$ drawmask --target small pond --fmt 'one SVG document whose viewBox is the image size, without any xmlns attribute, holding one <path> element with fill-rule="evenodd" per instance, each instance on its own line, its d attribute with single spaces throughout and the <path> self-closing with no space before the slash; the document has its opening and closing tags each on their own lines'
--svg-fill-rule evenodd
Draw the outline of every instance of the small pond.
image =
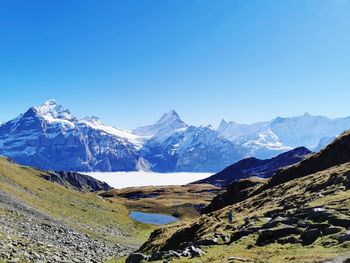
<svg viewBox="0 0 350 263">
<path fill-rule="evenodd" d="M 136 221 L 141 222 L 146 224 L 161 225 L 167 224 L 179 221 L 178 219 L 172 216 L 161 214 L 152 213 L 148 213 L 136 211 L 131 211 L 131 214 L 130 212 L 129 217 Z"/>
</svg>

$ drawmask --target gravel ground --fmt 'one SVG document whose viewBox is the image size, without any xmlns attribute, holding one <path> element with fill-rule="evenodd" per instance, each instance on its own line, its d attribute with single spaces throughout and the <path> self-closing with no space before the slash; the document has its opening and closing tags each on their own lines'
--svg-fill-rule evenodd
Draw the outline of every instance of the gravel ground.
<svg viewBox="0 0 350 263">
<path fill-rule="evenodd" d="M 4 260 L 9 263 L 16 262 L 103 262 L 109 258 L 123 256 L 130 253 L 132 249 L 113 244 L 99 240 L 94 240 L 87 235 L 76 231 L 70 228 L 63 223 L 48 216 L 7 195 L 5 192 L 0 190 L 0 261 Z M 121 235 L 123 233 L 115 233 Z"/>
</svg>

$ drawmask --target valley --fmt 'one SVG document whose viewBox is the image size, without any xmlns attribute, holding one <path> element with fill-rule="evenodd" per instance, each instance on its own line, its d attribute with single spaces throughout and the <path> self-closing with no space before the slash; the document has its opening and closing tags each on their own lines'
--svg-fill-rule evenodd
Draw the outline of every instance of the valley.
<svg viewBox="0 0 350 263">
<path fill-rule="evenodd" d="M 99 195 L 115 203 L 122 204 L 130 210 L 140 211 L 154 213 L 161 213 L 171 215 L 181 219 L 181 221 L 195 218 L 200 215 L 200 210 L 211 202 L 212 199 L 219 193 L 223 191 L 221 188 L 208 184 L 189 184 L 185 185 L 161 186 L 133 187 L 119 189 L 113 189 L 102 193 Z"/>
<path fill-rule="evenodd" d="M 216 174 L 206 173 L 171 173 L 167 174 L 147 172 L 87 173 L 46 171 L 17 164 L 8 158 L 0 158 L 0 200 L 1 228 L 0 257 L 3 261 L 88 262 L 133 262 L 175 260 L 179 262 L 197 262 L 199 257 L 202 262 L 233 262 L 237 261 L 252 262 L 317 262 L 338 257 L 347 258 L 350 244 L 350 213 L 349 194 L 350 132 L 340 136 L 320 152 L 313 153 L 302 146 L 268 159 L 247 158 L 232 164 Z M 229 224 L 227 215 L 233 213 L 233 222 Z"/>
<path fill-rule="evenodd" d="M 92 1 L 0 0 L 0 263 L 350 263 L 350 11 L 350 0 L 174 0 Z"/>
<path fill-rule="evenodd" d="M 338 257 L 347 258 L 350 244 L 350 214 L 349 193 L 350 133 L 344 133 L 319 153 L 312 153 L 305 148 L 299 148 L 265 160 L 250 158 L 238 162 L 215 174 L 199 174 L 195 176 L 207 177 L 188 184 L 178 185 L 142 185 L 117 189 L 93 177 L 73 172 L 50 172 L 16 164 L 7 158 L 0 158 L 0 207 L 1 221 L 0 234 L 2 238 L 0 244 L 2 260 L 25 262 L 25 260 L 55 262 L 141 262 L 145 261 L 160 262 L 171 259 L 177 262 L 197 262 L 199 257 L 202 262 L 242 261 L 247 262 L 318 262 Z M 230 210 L 233 214 L 233 223 L 229 223 L 227 216 Z M 131 181 L 141 175 L 139 171 L 135 176 Z M 101 174 L 113 177 L 113 173 Z"/>
</svg>

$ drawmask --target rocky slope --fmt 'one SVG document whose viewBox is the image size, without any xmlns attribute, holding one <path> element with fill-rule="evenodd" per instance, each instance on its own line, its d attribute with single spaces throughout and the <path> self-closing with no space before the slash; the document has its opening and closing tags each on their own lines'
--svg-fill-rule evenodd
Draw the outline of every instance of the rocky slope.
<svg viewBox="0 0 350 263">
<path fill-rule="evenodd" d="M 119 204 L 108 202 L 92 193 L 86 193 L 72 190 L 71 186 L 67 187 L 46 180 L 42 177 L 53 176 L 49 173 L 24 166 L 18 165 L 4 158 L 0 158 L 0 262 L 103 262 L 108 259 L 119 257 L 131 252 L 144 238 L 143 233 L 148 227 L 136 223 L 128 218 L 128 210 L 123 206 Z"/>
<path fill-rule="evenodd" d="M 245 178 L 256 176 L 257 177 L 265 178 L 269 178 L 273 176 L 280 168 L 288 166 L 299 162 L 303 160 L 308 155 L 312 153 L 304 147 L 300 147 L 279 155 L 270 159 L 263 160 L 251 157 L 240 161 L 229 166 L 220 172 L 202 180 L 198 181 L 198 183 L 208 183 L 224 187 L 230 184 L 235 181 Z"/>
<path fill-rule="evenodd" d="M 87 192 L 107 191 L 113 188 L 106 183 L 101 181 L 100 181 L 90 176 L 81 174 L 74 172 L 47 172 L 41 176 L 51 182 L 57 183 L 64 186 L 78 191 Z"/>
<path fill-rule="evenodd" d="M 345 133 L 320 153 L 312 156 L 298 164 L 285 169 L 266 182 L 237 182 L 236 191 L 232 191 L 230 195 L 224 197 L 231 199 L 231 205 L 204 215 L 191 223 L 184 223 L 159 229 L 153 232 L 149 240 L 141 247 L 140 252 L 151 255 L 150 260 L 162 258 L 186 257 L 188 262 L 196 261 L 188 257 L 203 256 L 203 261 L 220 262 L 240 258 L 249 262 L 315 262 L 341 256 L 345 258 L 349 257 L 350 239 L 350 163 L 348 159 L 350 155 L 350 133 Z M 230 225 L 227 219 L 227 212 L 232 210 L 234 217 L 234 222 Z"/>
<path fill-rule="evenodd" d="M 112 257 L 123 256 L 131 250 L 124 248 L 117 244 L 113 244 L 102 240 L 96 240 L 85 234 L 75 230 L 63 223 L 35 209 L 30 207 L 24 203 L 13 198 L 0 189 L 0 252 L 1 250 L 0 258 L 9 262 L 17 262 L 21 261 L 26 262 L 102 262 Z"/>
<path fill-rule="evenodd" d="M 219 194 L 215 196 L 209 204 L 201 210 L 201 213 L 206 214 L 221 209 L 226 206 L 234 204 L 249 197 L 254 190 L 266 183 L 266 179 L 255 177 L 248 177 L 250 178 L 243 179 L 236 181 L 228 186 L 224 192 Z"/>
</svg>

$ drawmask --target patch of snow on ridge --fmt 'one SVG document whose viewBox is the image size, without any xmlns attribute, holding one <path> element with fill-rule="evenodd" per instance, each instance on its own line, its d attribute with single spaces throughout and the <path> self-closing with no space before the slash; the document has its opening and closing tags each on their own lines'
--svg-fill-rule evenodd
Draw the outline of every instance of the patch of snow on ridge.
<svg viewBox="0 0 350 263">
<path fill-rule="evenodd" d="M 258 133 L 258 138 L 257 140 L 252 142 L 254 144 L 258 146 L 268 148 L 266 149 L 283 150 L 291 150 L 292 148 L 293 147 L 286 146 L 281 143 L 279 139 L 273 132 L 270 128 L 269 130 L 266 131 L 259 134 Z"/>
<path fill-rule="evenodd" d="M 171 173 L 164 173 L 144 172 L 138 171 L 140 172 L 94 172 L 88 173 L 84 172 L 81 174 L 85 174 L 94 177 L 94 178 L 107 183 L 111 186 L 115 188 L 121 188 L 142 186 L 161 185 L 182 185 L 206 178 L 212 175 L 212 173 L 191 173 L 187 172 Z"/>
<path fill-rule="evenodd" d="M 84 119 L 80 120 L 80 123 L 82 123 L 94 129 L 103 131 L 109 134 L 123 138 L 132 143 L 137 147 L 140 148 L 142 145 L 144 140 L 148 138 L 148 137 L 136 135 L 134 134 L 130 131 L 118 128 L 115 128 L 111 126 L 106 125 L 101 122 L 99 118 L 95 117 L 85 117 Z"/>
</svg>

